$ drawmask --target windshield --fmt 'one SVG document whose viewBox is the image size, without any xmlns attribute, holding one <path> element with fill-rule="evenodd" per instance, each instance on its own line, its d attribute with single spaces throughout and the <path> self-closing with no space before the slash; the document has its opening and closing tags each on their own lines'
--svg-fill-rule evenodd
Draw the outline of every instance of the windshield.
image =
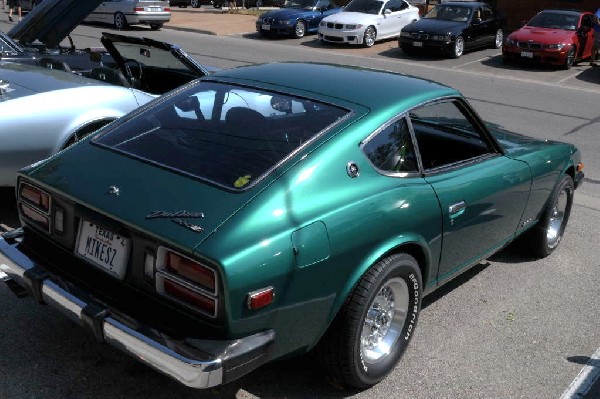
<svg viewBox="0 0 600 399">
<path fill-rule="evenodd" d="M 533 27 L 547 28 L 567 30 L 575 31 L 577 27 L 579 16 L 577 15 L 568 14 L 556 12 L 541 12 L 531 19 L 527 25 Z"/>
<path fill-rule="evenodd" d="M 94 142 L 141 159 L 202 179 L 233 190 L 245 188 L 265 175 L 298 148 L 310 141 L 326 128 L 340 120 L 349 111 L 304 98 L 294 97 L 284 94 L 232 85 L 209 82 L 198 82 L 186 90 L 157 103 L 153 108 L 139 114 L 100 136 Z"/>
<path fill-rule="evenodd" d="M 311 10 L 314 6 L 316 2 L 315 0 L 286 0 L 282 7 L 283 8 L 295 8 Z"/>
<path fill-rule="evenodd" d="M 471 14 L 472 8 L 459 5 L 438 5 L 432 10 L 423 17 L 425 19 L 434 19 L 450 21 L 463 22 L 467 22 Z"/>
<path fill-rule="evenodd" d="M 172 69 L 183 69 L 188 70 L 188 68 L 169 51 L 146 45 L 141 45 L 136 43 L 132 43 L 113 41 L 112 43 L 120 55 L 126 60 L 133 60 L 143 65 L 147 66 Z"/>
<path fill-rule="evenodd" d="M 365 0 L 353 0 L 345 7 L 344 11 L 351 12 L 357 12 L 376 15 L 379 14 L 383 4 L 383 1 Z"/>
</svg>

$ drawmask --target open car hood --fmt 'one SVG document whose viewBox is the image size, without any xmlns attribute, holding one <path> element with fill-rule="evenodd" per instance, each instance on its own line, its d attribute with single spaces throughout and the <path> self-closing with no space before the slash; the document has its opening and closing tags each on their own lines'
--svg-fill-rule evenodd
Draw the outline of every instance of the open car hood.
<svg viewBox="0 0 600 399">
<path fill-rule="evenodd" d="M 24 45 L 30 44 L 37 40 L 41 42 L 49 48 L 55 48 L 97 7 L 102 3 L 102 0 L 45 0 L 38 4 L 28 13 L 24 19 L 8 32 L 8 36 Z"/>
<path fill-rule="evenodd" d="M 191 57 L 179 46 L 147 38 L 143 38 L 126 36 L 104 32 L 101 39 L 102 44 L 111 55 L 118 65 L 124 65 L 126 61 L 136 61 L 141 64 L 161 68 L 177 70 L 178 69 L 185 69 L 200 77 L 216 71 L 217 69 L 204 66 L 198 63 Z"/>
</svg>

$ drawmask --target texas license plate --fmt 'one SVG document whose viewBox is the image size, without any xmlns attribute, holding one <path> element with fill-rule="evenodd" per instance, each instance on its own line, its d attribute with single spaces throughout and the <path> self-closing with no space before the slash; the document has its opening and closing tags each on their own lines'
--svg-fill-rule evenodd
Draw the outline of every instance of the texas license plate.
<svg viewBox="0 0 600 399">
<path fill-rule="evenodd" d="M 77 253 L 101 269 L 122 280 L 126 271 L 131 244 L 130 239 L 119 235 L 103 227 L 88 221 L 82 220 L 80 224 L 77 249 Z"/>
<path fill-rule="evenodd" d="M 533 58 L 533 52 L 523 51 L 521 53 L 521 57 L 528 58 Z"/>
<path fill-rule="evenodd" d="M 268 24 L 263 24 L 262 26 L 262 30 L 266 30 L 266 31 L 270 30 L 270 25 Z"/>
<path fill-rule="evenodd" d="M 413 41 L 413 46 L 416 47 L 423 47 L 423 42 L 415 41 L 414 43 Z"/>
</svg>

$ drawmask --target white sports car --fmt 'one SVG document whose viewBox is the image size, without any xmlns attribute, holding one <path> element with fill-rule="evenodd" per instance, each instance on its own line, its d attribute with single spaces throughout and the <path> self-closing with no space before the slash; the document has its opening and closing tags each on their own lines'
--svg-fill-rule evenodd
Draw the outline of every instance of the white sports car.
<svg viewBox="0 0 600 399">
<path fill-rule="evenodd" d="M 211 71 L 195 61 L 177 46 L 148 39 L 104 33 L 101 42 L 112 57 L 110 64 L 103 63 L 101 53 L 93 52 L 87 55 L 93 60 L 89 70 L 71 69 L 64 58 L 51 59 L 51 55 L 43 54 L 49 61 L 46 68 L 21 63 L 0 60 L 0 187 L 15 187 L 17 171 L 23 167 L 52 155 L 74 143 L 81 138 L 146 103 L 160 95 L 207 74 Z M 37 40 L 58 43 L 85 17 L 85 12 L 71 14 L 71 18 L 63 18 L 60 24 L 56 23 L 58 16 L 84 5 L 89 8 L 89 4 L 80 0 L 45 0 L 42 6 L 36 7 L 15 29 L 14 36 L 24 44 Z"/>
<path fill-rule="evenodd" d="M 318 38 L 324 42 L 358 44 L 367 47 L 373 46 L 376 41 L 391 38 L 398 37 L 402 28 L 406 25 L 419 19 L 419 9 L 409 4 L 404 0 L 353 0 L 345 7 L 343 11 L 327 17 L 322 20 L 318 29 Z"/>
</svg>

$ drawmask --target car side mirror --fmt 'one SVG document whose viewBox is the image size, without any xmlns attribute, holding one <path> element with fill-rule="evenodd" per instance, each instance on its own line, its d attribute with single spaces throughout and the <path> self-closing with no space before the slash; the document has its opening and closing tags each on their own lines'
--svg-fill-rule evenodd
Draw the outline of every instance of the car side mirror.
<svg viewBox="0 0 600 399">
<path fill-rule="evenodd" d="M 385 9 L 383 12 L 384 15 L 389 15 L 393 12 L 389 9 Z"/>
<path fill-rule="evenodd" d="M 474 25 L 478 25 L 482 23 L 482 19 L 480 18 L 473 18 L 472 23 Z"/>
</svg>

